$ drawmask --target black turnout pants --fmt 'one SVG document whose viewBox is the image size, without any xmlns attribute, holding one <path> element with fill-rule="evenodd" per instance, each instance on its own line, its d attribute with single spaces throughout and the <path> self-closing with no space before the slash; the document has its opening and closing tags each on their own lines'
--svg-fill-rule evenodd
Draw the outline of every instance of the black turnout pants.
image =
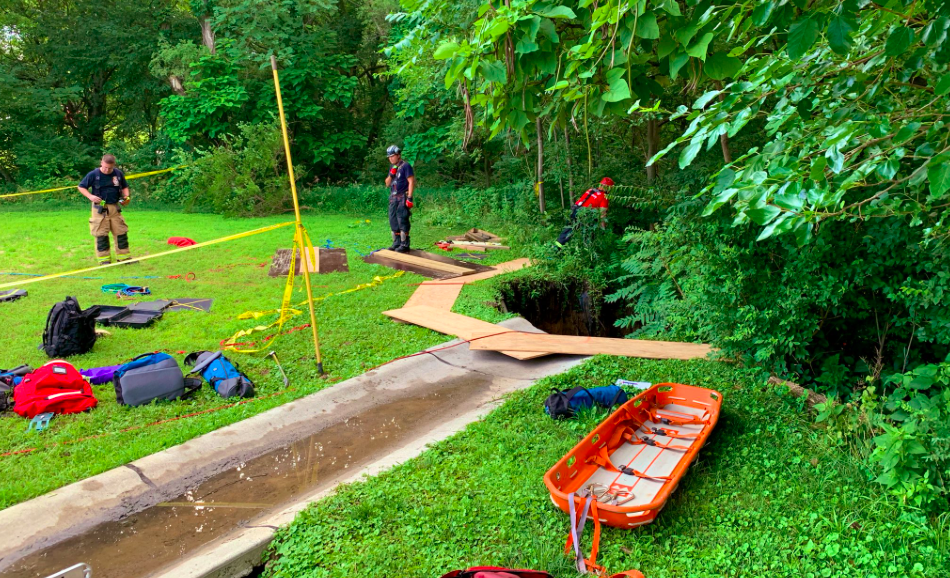
<svg viewBox="0 0 950 578">
<path fill-rule="evenodd" d="M 406 194 L 392 194 L 390 196 L 388 213 L 391 231 L 398 233 L 403 232 L 408 235 L 410 231 L 410 210 L 406 205 Z"/>
</svg>

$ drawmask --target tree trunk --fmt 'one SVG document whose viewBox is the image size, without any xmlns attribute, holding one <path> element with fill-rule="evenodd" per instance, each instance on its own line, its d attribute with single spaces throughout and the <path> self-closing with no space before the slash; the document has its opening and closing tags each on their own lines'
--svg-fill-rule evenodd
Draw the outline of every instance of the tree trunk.
<svg viewBox="0 0 950 578">
<path fill-rule="evenodd" d="M 568 176 L 568 190 L 569 196 L 573 194 L 574 188 L 572 169 L 572 162 L 568 127 L 565 124 L 564 130 L 566 165 Z"/>
<path fill-rule="evenodd" d="M 730 152 L 728 136 L 725 134 L 720 135 L 720 142 L 722 150 L 724 160 L 727 164 L 732 162 L 731 152 Z"/>
<path fill-rule="evenodd" d="M 205 15 L 200 19 L 200 23 L 202 36 L 202 42 L 206 48 L 210 51 L 211 55 L 216 53 L 215 45 L 215 37 L 214 32 L 211 27 L 210 19 L 210 15 Z"/>
<path fill-rule="evenodd" d="M 646 151 L 645 155 L 647 163 L 659 150 L 659 124 L 657 119 L 648 119 L 646 126 L 647 135 L 646 138 Z M 657 166 L 654 164 L 646 167 L 647 184 L 651 184 L 655 181 L 657 174 Z"/>
<path fill-rule="evenodd" d="M 538 151 L 537 170 L 537 187 L 540 212 L 545 214 L 545 202 L 543 186 L 543 138 L 542 121 L 539 116 L 536 121 Z"/>
<path fill-rule="evenodd" d="M 175 75 L 169 75 L 168 80 L 171 87 L 174 93 L 180 96 L 185 96 L 185 91 L 183 87 L 183 82 L 181 78 Z"/>
<path fill-rule="evenodd" d="M 729 146 L 729 142 L 727 134 L 723 134 L 719 136 L 724 160 L 727 164 L 732 162 L 731 152 Z M 721 91 L 723 90 L 723 86 L 721 82 L 717 80 L 716 84 L 717 88 Z M 720 92 L 719 97 L 721 103 L 724 99 L 724 93 Z"/>
</svg>

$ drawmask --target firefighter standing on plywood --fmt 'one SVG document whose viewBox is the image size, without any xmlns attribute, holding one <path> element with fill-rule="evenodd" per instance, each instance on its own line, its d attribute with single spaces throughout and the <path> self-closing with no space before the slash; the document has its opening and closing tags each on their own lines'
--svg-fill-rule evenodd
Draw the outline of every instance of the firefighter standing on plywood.
<svg viewBox="0 0 950 578">
<path fill-rule="evenodd" d="M 410 220 L 415 184 L 414 171 L 410 164 L 402 159 L 400 147 L 394 145 L 387 148 L 387 155 L 391 165 L 385 183 L 390 190 L 389 201 L 389 220 L 393 238 L 393 243 L 389 249 L 402 253 L 408 253 L 410 249 Z"/>
</svg>

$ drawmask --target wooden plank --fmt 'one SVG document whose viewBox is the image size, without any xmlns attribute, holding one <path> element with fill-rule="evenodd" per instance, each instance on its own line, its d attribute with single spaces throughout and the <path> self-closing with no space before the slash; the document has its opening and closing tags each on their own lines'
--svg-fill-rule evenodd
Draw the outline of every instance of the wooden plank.
<svg viewBox="0 0 950 578">
<path fill-rule="evenodd" d="M 425 327 L 432 330 L 470 340 L 500 333 L 506 333 L 514 331 L 500 326 L 466 316 L 427 306 L 415 306 L 382 312 L 383 314 L 397 320 Z M 501 351 L 499 352 L 520 360 L 530 359 L 547 355 L 547 353 L 522 351 Z"/>
<path fill-rule="evenodd" d="M 460 293 L 462 288 L 462 284 L 448 285 L 450 284 L 438 285 L 423 283 L 416 290 L 403 307 L 426 306 L 445 311 L 450 311 Z"/>
<path fill-rule="evenodd" d="M 444 272 L 462 275 L 473 274 L 473 269 L 466 268 L 408 254 L 387 250 L 376 251 L 378 256 L 397 261 Z"/>
<path fill-rule="evenodd" d="M 467 249 L 471 249 L 475 248 L 487 250 L 509 250 L 511 247 L 495 243 L 474 242 L 466 241 L 451 241 L 451 246 Z"/>
<path fill-rule="evenodd" d="M 505 273 L 523 268 L 531 265 L 530 259 L 522 258 L 495 265 L 492 271 L 467 275 L 463 278 L 459 278 L 447 279 L 443 281 L 429 281 L 424 284 L 428 285 L 458 283 L 461 282 L 467 284 L 486 279 Z"/>
<path fill-rule="evenodd" d="M 510 332 L 473 341 L 470 346 L 473 350 L 516 351 L 544 351 L 552 353 L 591 355 L 602 354 L 655 359 L 686 359 L 705 358 L 712 350 L 711 345 L 675 342 L 623 339 Z"/>
</svg>

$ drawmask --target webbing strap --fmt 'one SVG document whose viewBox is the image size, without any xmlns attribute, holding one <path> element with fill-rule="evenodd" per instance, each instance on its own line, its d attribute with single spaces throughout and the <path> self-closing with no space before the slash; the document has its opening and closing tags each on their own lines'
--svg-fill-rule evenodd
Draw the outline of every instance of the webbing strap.
<svg viewBox="0 0 950 578">
<path fill-rule="evenodd" d="M 630 467 L 625 466 L 620 469 L 612 463 L 606 453 L 606 448 L 602 448 L 597 454 L 590 456 L 587 460 L 587 464 L 594 464 L 614 472 L 635 476 L 641 478 L 668 481 L 673 479 L 668 476 L 658 476 L 646 474 Z"/>
<path fill-rule="evenodd" d="M 656 413 L 656 410 L 651 410 L 649 413 L 651 420 L 655 423 L 661 423 L 665 425 L 684 425 L 693 424 L 706 425 L 709 423 L 698 416 L 681 417 L 670 415 L 661 416 Z"/>
<path fill-rule="evenodd" d="M 644 431 L 656 435 L 677 439 L 694 439 L 699 437 L 701 432 L 695 433 L 686 433 L 678 432 L 662 428 L 648 428 L 644 425 Z"/>
<path fill-rule="evenodd" d="M 676 445 L 669 443 L 663 443 L 651 438 L 643 437 L 641 438 L 636 438 L 630 441 L 631 444 L 643 444 L 664 449 L 667 449 L 679 451 L 686 451 L 690 449 L 688 446 Z"/>
</svg>

